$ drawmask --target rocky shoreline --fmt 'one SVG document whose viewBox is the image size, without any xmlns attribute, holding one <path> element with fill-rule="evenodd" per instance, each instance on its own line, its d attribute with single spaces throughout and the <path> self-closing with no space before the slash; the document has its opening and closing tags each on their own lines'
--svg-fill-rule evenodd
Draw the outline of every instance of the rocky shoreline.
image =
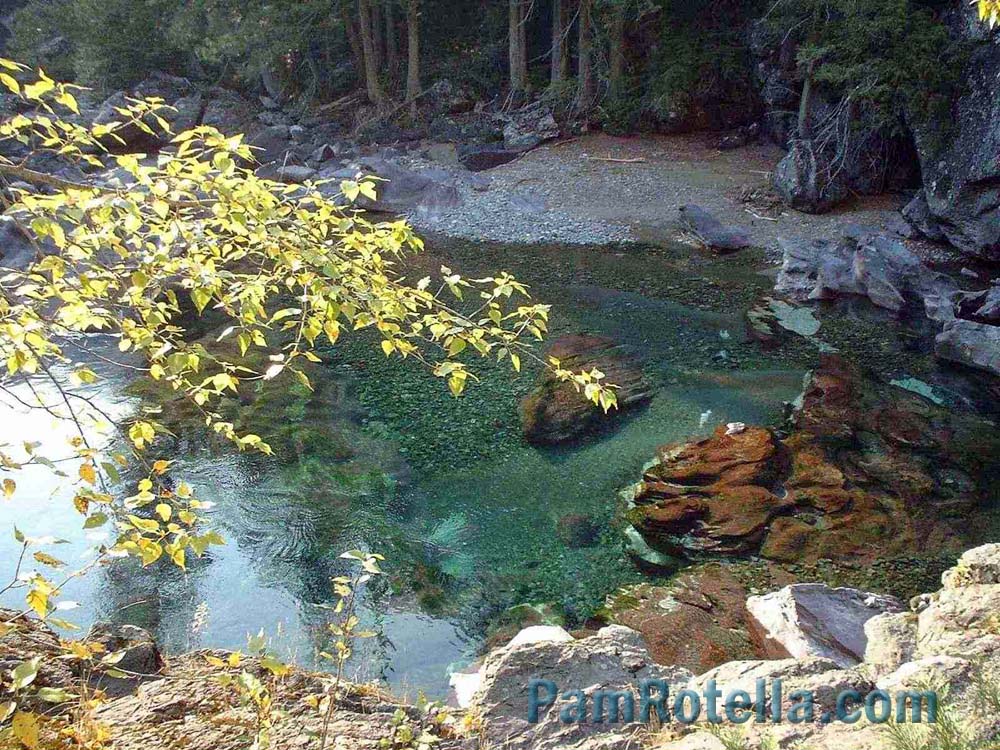
<svg viewBox="0 0 1000 750">
<path fill-rule="evenodd" d="M 814 690 L 818 711 L 832 710 L 834 696 L 842 690 L 924 690 L 933 684 L 942 696 L 940 712 L 959 725 L 967 746 L 999 736 L 1000 718 L 985 709 L 997 701 L 996 678 L 1000 671 L 1000 543 L 969 549 L 942 577 L 942 589 L 913 599 L 909 607 L 891 597 L 817 584 L 796 584 L 746 601 L 748 636 L 759 657 L 741 661 L 726 661 L 697 675 L 685 667 L 656 660 L 639 632 L 617 624 L 578 638 L 555 626 L 532 626 L 486 656 L 478 672 L 466 678 L 461 709 L 402 704 L 371 685 L 341 685 L 328 726 L 331 748 L 358 750 L 395 747 L 400 737 L 427 732 L 435 747 L 466 750 L 493 748 L 608 750 L 642 747 L 664 750 L 720 750 L 729 746 L 703 721 L 690 726 L 559 721 L 556 709 L 543 711 L 537 723 L 528 722 L 528 680 L 538 677 L 581 689 L 591 698 L 597 690 L 635 692 L 641 679 L 663 679 L 675 689 L 702 689 L 712 679 L 723 689 L 752 689 L 757 678 L 783 679 L 787 696 L 795 689 Z M 110 730 L 109 747 L 121 750 L 144 747 L 184 747 L 193 750 L 236 750 L 247 746 L 260 719 L 233 686 L 233 676 L 242 671 L 266 681 L 272 694 L 271 737 L 278 747 L 312 747 L 323 730 L 324 713 L 316 710 L 317 703 L 330 689 L 331 677 L 291 668 L 274 675 L 258 659 L 231 660 L 228 652 L 197 652 L 163 661 L 146 633 L 136 628 L 97 627 L 83 640 L 122 654 L 114 675 L 78 672 L 73 662 L 55 659 L 65 648 L 45 625 L 4 611 L 11 628 L 0 637 L 0 665 L 5 671 L 38 656 L 46 657 L 34 686 L 76 692 L 87 682 L 110 696 L 91 719 Z M 862 720 L 855 724 L 816 721 L 803 724 L 747 724 L 735 735 L 747 750 L 805 742 L 809 748 L 865 749 L 889 747 L 887 727 Z M 660 615 L 665 627 L 692 627 L 679 610 L 664 606 Z M 64 718 L 57 705 L 42 724 L 43 733 L 57 731 Z"/>
</svg>

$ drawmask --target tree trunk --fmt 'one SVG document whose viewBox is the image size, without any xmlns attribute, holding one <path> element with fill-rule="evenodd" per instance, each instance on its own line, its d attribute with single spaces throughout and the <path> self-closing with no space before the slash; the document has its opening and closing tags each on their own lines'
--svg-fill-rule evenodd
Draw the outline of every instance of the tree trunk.
<svg viewBox="0 0 1000 750">
<path fill-rule="evenodd" d="M 372 19 L 371 15 L 370 0 L 358 0 L 359 26 L 364 58 L 365 79 L 368 98 L 374 105 L 381 106 L 383 102 L 383 95 L 379 79 L 379 70 L 375 60 Z"/>
<path fill-rule="evenodd" d="M 610 86 L 610 92 L 612 100 L 617 100 L 621 98 L 624 92 L 625 50 L 624 51 L 625 9 L 620 5 L 612 9 L 610 51 L 609 50 L 610 64 L 609 76 Z"/>
<path fill-rule="evenodd" d="M 563 59 L 565 55 L 563 11 L 563 0 L 552 0 L 552 36 L 550 56 L 550 79 L 553 84 L 561 83 L 564 79 Z"/>
<path fill-rule="evenodd" d="M 812 88 L 812 80 L 814 67 L 814 63 L 810 62 L 807 67 L 805 74 L 799 106 L 798 121 L 798 136 L 800 139 L 807 140 L 811 138 L 811 122 Z"/>
<path fill-rule="evenodd" d="M 406 97 L 410 104 L 410 111 L 411 119 L 415 120 L 417 116 L 417 104 L 416 99 L 420 92 L 420 59 L 419 42 L 420 38 L 419 29 L 419 0 L 408 0 L 407 5 L 408 65 L 406 91 Z"/>
<path fill-rule="evenodd" d="M 341 17 L 345 28 L 345 32 L 351 51 L 354 65 L 359 83 L 365 82 L 365 62 L 363 48 L 358 29 L 348 4 L 344 3 L 341 7 Z"/>
<path fill-rule="evenodd" d="M 591 22 L 592 0 L 580 0 L 578 24 L 579 28 L 578 55 L 578 105 L 581 111 L 588 111 L 593 103 L 594 95 L 594 80 L 592 62 L 592 35 Z"/>
<path fill-rule="evenodd" d="M 384 0 L 369 0 L 369 10 L 371 18 L 373 49 L 375 64 L 378 71 L 383 71 L 385 60 L 385 39 L 383 33 L 383 4 Z"/>
<path fill-rule="evenodd" d="M 527 78 L 526 30 L 525 5 L 525 0 L 509 0 L 509 51 L 510 85 L 511 91 L 520 92 L 526 90 Z"/>
<path fill-rule="evenodd" d="M 397 32 L 393 7 L 395 0 L 386 0 L 384 12 L 386 52 L 386 60 L 388 68 L 393 76 L 394 80 L 399 70 L 399 50 L 397 38 Z"/>
</svg>

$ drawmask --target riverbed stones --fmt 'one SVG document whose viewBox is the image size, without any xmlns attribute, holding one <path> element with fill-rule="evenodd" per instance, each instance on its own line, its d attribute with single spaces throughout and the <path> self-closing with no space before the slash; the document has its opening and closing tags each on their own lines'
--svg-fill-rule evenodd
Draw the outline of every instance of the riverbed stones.
<svg viewBox="0 0 1000 750">
<path fill-rule="evenodd" d="M 748 597 L 746 606 L 752 620 L 762 633 L 766 655 L 773 658 L 818 656 L 830 659 L 842 667 L 850 667 L 862 662 L 867 644 L 865 623 L 879 614 L 902 612 L 904 603 L 894 598 L 847 588 L 834 588 L 821 584 L 793 584 L 766 595 Z"/>
<path fill-rule="evenodd" d="M 997 443 L 990 427 L 976 416 L 953 414 L 919 395 L 880 382 L 837 357 L 825 355 L 821 368 L 812 375 L 786 436 L 780 438 L 768 428 L 749 426 L 742 433 L 729 435 L 722 425 L 709 438 L 663 447 L 634 492 L 626 518 L 652 552 L 691 559 L 757 554 L 774 561 L 789 564 L 827 559 L 863 561 L 905 553 L 922 544 L 943 548 L 954 545 L 963 529 L 962 516 L 996 494 Z"/>
<path fill-rule="evenodd" d="M 606 414 L 601 408 L 586 399 L 572 384 L 559 381 L 550 370 L 544 371 L 536 388 L 522 399 L 520 407 L 523 434 L 529 442 L 542 445 L 568 442 L 620 420 L 620 415 L 648 402 L 653 397 L 653 390 L 640 365 L 612 340 L 598 336 L 579 334 L 566 336 L 554 340 L 547 354 L 559 360 L 561 368 L 578 372 L 596 369 L 605 374 L 605 382 L 617 385 L 618 408 Z"/>
</svg>

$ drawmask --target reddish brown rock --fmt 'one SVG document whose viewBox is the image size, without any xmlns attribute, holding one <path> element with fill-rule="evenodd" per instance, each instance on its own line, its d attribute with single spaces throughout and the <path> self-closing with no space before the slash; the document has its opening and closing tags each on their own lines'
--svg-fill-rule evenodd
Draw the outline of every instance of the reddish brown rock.
<svg viewBox="0 0 1000 750">
<path fill-rule="evenodd" d="M 767 428 L 750 427 L 732 434 L 722 425 L 707 439 L 660 449 L 658 465 L 647 471 L 635 494 L 629 520 L 654 553 L 698 559 L 709 555 L 756 554 L 780 562 L 814 562 L 820 559 L 870 560 L 910 551 L 931 540 L 940 549 L 959 543 L 963 515 L 998 494 L 1000 447 L 988 424 L 977 417 L 954 414 L 913 393 L 874 380 L 831 356 L 813 376 L 786 438 L 780 440 Z"/>
<path fill-rule="evenodd" d="M 584 335 L 572 335 L 556 339 L 548 351 L 548 356 L 558 359 L 562 368 L 574 371 L 589 371 L 596 369 L 605 374 L 604 382 L 617 386 L 618 408 L 606 414 L 597 406 L 585 399 L 572 384 L 558 381 L 548 369 L 542 374 L 540 384 L 521 401 L 521 417 L 524 436 L 530 442 L 538 444 L 554 444 L 569 441 L 611 424 L 624 412 L 648 402 L 652 398 L 653 392 L 638 363 L 626 355 L 616 343 L 603 337 Z"/>
<path fill-rule="evenodd" d="M 751 634 L 749 617 L 745 604 L 749 592 L 723 564 L 710 563 L 687 570 L 663 587 L 642 584 L 625 589 L 608 598 L 604 616 L 612 623 L 624 625 L 641 633 L 653 657 L 658 663 L 682 666 L 696 673 L 704 672 L 730 660 L 763 658 L 762 646 Z"/>
</svg>

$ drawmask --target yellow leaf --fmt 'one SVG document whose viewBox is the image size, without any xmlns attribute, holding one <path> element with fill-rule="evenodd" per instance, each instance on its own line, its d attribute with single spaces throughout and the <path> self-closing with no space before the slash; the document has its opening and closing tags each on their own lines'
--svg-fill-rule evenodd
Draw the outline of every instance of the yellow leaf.
<svg viewBox="0 0 1000 750">
<path fill-rule="evenodd" d="M 14 714 L 12 722 L 12 730 L 15 737 L 20 741 L 23 746 L 33 750 L 39 746 L 39 729 L 37 719 L 35 714 L 24 711 L 19 711 Z"/>
<path fill-rule="evenodd" d="M 14 480 L 7 478 L 4 479 L 2 484 L 3 492 L 5 499 L 11 498 L 14 494 L 16 490 L 16 484 Z"/>
<path fill-rule="evenodd" d="M 172 509 L 170 505 L 165 503 L 156 504 L 155 511 L 160 517 L 164 522 L 169 521 L 172 514 Z"/>
<path fill-rule="evenodd" d="M 89 463 L 80 464 L 79 473 L 80 478 L 93 486 L 96 482 L 96 472 L 93 464 Z"/>
</svg>

